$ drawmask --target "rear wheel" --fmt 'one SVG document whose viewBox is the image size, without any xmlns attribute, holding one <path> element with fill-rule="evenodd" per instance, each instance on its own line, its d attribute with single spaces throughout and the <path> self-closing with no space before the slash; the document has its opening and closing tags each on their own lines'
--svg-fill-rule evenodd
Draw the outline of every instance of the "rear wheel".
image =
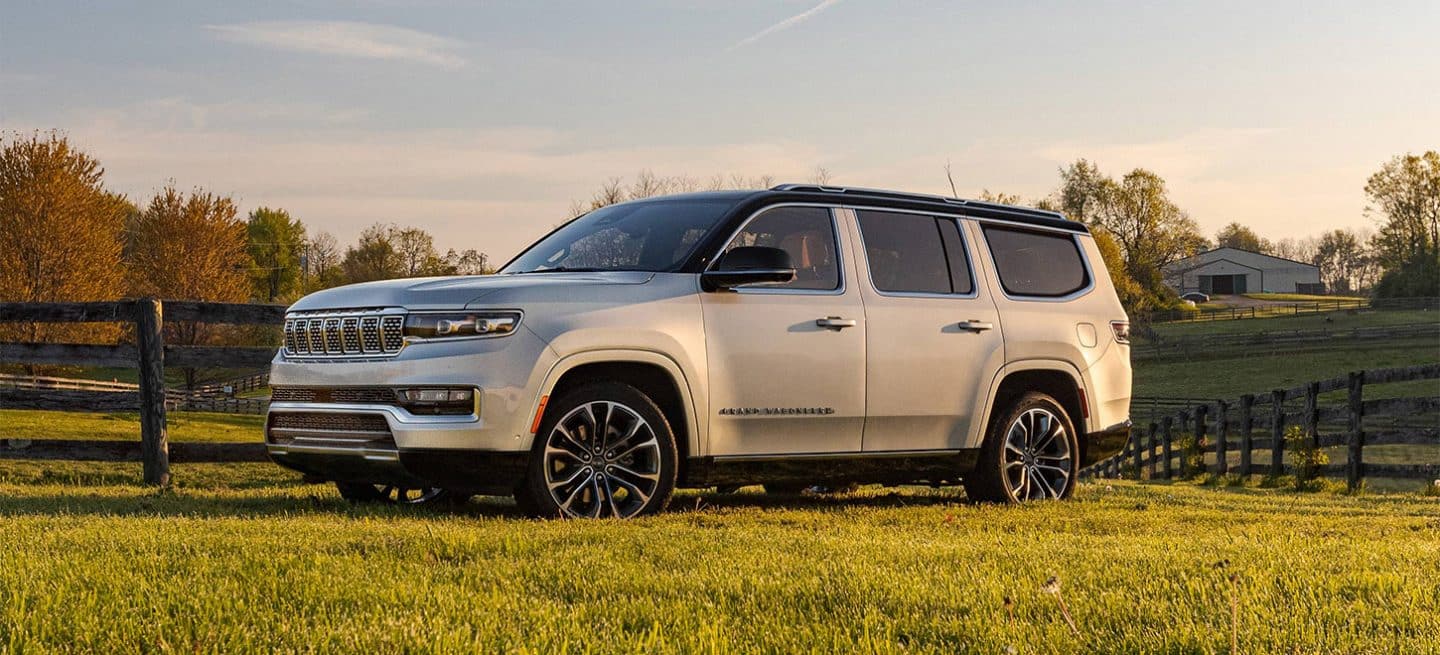
<svg viewBox="0 0 1440 655">
<path fill-rule="evenodd" d="M 1078 441 L 1073 423 L 1061 405 L 1047 394 L 1030 392 L 1021 396 L 993 422 L 982 447 L 976 470 L 962 481 L 971 500 L 986 502 L 1017 503 L 1035 500 L 1067 498 L 1073 494 L 1078 464 Z"/>
<path fill-rule="evenodd" d="M 356 503 L 388 503 L 408 505 L 442 504 L 453 505 L 463 504 L 469 499 L 468 495 L 441 488 L 416 488 L 382 484 L 336 482 L 336 487 L 343 499 Z"/>
<path fill-rule="evenodd" d="M 661 410 L 647 395 L 633 387 L 619 382 L 603 382 L 584 385 L 550 403 L 535 441 L 525 481 L 517 491 L 517 505 L 529 514 L 543 517 L 628 518 L 658 512 L 666 507 L 674 491 L 678 466 L 674 435 Z"/>
</svg>

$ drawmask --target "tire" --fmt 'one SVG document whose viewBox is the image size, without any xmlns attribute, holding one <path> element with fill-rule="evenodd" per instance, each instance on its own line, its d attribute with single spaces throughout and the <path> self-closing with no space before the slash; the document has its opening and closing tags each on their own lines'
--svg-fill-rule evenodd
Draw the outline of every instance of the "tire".
<svg viewBox="0 0 1440 655">
<path fill-rule="evenodd" d="M 667 506 L 675 490 L 678 460 L 673 430 L 655 402 L 633 386 L 617 382 L 593 382 L 572 390 L 548 405 L 530 455 L 526 478 L 517 491 L 517 506 L 531 516 L 578 518 L 630 518 L 660 512 Z"/>
<path fill-rule="evenodd" d="M 1047 394 L 1028 392 L 1013 401 L 991 422 L 974 471 L 962 479 L 968 497 L 973 501 L 1012 504 L 1044 499 L 1065 499 L 1073 495 L 1078 471 L 1079 449 L 1074 423 L 1059 403 Z"/>
<path fill-rule="evenodd" d="M 382 484 L 335 482 L 337 489 L 342 498 L 353 503 L 387 503 L 409 505 L 437 505 L 456 506 L 463 505 L 471 496 L 450 490 L 438 488 L 413 488 Z"/>
</svg>

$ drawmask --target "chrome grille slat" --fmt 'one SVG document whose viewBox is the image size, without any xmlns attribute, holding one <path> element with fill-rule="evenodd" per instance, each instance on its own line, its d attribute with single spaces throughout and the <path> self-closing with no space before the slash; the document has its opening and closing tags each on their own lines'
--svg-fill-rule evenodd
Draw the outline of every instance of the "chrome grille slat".
<svg viewBox="0 0 1440 655">
<path fill-rule="evenodd" d="M 304 359 L 329 360 L 389 357 L 399 353 L 405 347 L 404 332 L 405 312 L 394 309 L 357 309 L 353 310 L 333 310 L 293 313 L 287 317 L 284 326 L 284 352 L 286 356 Z"/>
</svg>

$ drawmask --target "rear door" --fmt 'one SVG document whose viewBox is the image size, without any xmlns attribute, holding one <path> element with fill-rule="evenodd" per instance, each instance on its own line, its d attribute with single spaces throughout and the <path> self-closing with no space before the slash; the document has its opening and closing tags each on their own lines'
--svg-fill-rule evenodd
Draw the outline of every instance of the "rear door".
<svg viewBox="0 0 1440 655">
<path fill-rule="evenodd" d="M 867 320 L 866 345 L 866 419 L 862 449 L 867 452 L 947 450 L 973 447 L 979 440 L 973 438 L 991 382 L 1004 363 L 1004 345 L 996 304 L 974 269 L 975 254 L 956 217 L 857 207 L 853 212 L 862 269 L 862 292 Z"/>
</svg>

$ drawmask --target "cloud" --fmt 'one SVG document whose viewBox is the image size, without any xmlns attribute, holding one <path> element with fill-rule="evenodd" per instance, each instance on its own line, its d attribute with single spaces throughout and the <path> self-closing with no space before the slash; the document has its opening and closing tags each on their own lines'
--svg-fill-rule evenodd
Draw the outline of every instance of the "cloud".
<svg viewBox="0 0 1440 655">
<path fill-rule="evenodd" d="M 727 50 L 734 50 L 751 44 L 767 36 L 793 27 L 811 18 L 841 1 L 839 0 L 823 0 L 819 4 L 808 10 L 790 17 L 771 25 L 760 31 L 731 45 Z"/>
<path fill-rule="evenodd" d="M 459 68 L 467 62 L 453 51 L 464 45 L 462 41 L 402 27 L 347 21 L 266 21 L 221 25 L 206 25 L 205 29 L 212 31 L 222 40 L 256 47 L 287 51 L 369 59 L 409 61 L 447 68 Z"/>
</svg>

